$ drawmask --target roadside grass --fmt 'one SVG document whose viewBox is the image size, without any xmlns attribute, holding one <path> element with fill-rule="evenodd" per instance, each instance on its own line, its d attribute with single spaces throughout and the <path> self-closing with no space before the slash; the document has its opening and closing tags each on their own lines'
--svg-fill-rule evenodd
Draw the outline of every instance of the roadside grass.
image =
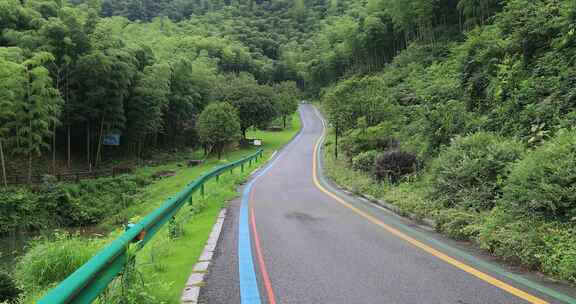
<svg viewBox="0 0 576 304">
<path fill-rule="evenodd" d="M 333 152 L 333 140 L 329 135 L 325 142 L 323 153 L 323 164 L 326 174 L 337 184 L 358 195 L 362 194 L 371 196 L 377 199 L 383 200 L 398 207 L 403 215 L 412 214 L 419 218 L 430 217 L 434 217 L 436 209 L 434 204 L 425 198 L 425 186 L 418 176 L 409 177 L 408 180 L 398 183 L 385 182 L 380 182 L 369 176 L 368 173 L 351 169 L 344 157 L 335 158 Z"/>
<path fill-rule="evenodd" d="M 226 202 L 237 196 L 236 187 L 245 180 L 256 165 L 252 163 L 252 167 L 246 166 L 244 172 L 240 174 L 240 168 L 235 169 L 233 174 L 223 174 L 217 183 L 214 179 L 206 184 L 206 197 L 201 199 L 200 193 L 195 193 L 193 206 L 184 206 L 177 216 L 177 234 L 175 238 L 170 237 L 170 224 L 163 227 L 144 249 L 137 253 L 134 271 L 126 271 L 124 277 L 117 278 L 97 303 L 179 303 L 180 296 L 186 281 L 204 246 L 219 212 Z M 96 236 L 101 248 L 123 232 L 120 224 L 128 221 L 135 222 L 161 205 L 167 199 L 180 191 L 197 177 L 216 166 L 250 155 L 256 151 L 256 146 L 227 152 L 220 161 L 214 157 L 208 158 L 203 165 L 188 168 L 185 161 L 189 159 L 184 157 L 175 162 L 153 167 L 142 167 L 135 172 L 136 175 L 149 176 L 158 171 L 169 170 L 176 172 L 174 176 L 164 178 L 145 187 L 139 195 L 139 202 L 127 208 L 117 215 L 106 220 L 99 225 L 101 231 L 111 231 L 105 236 Z M 262 139 L 264 152 L 263 160 L 257 164 L 262 165 L 273 153 L 291 140 L 301 127 L 299 116 L 295 113 L 284 131 L 270 131 L 250 130 L 247 137 Z M 56 285 L 57 281 L 52 281 L 43 286 L 34 286 L 25 288 L 21 303 L 35 303 L 41 295 Z M 65 278 L 74 269 L 68 269 L 57 273 Z M 55 264 L 48 261 L 38 261 L 38 265 Z M 45 246 L 55 239 L 40 240 Z M 41 255 L 39 259 L 55 257 L 58 255 Z M 72 242 L 65 240 L 66 244 L 76 243 L 76 237 L 71 236 Z M 84 242 L 92 244 L 94 240 L 85 238 Z M 32 273 L 36 270 L 27 268 L 28 273 Z M 134 274 L 128 280 L 126 276 L 130 273 Z M 26 254 L 20 261 L 26 261 Z M 65 249 L 69 252 L 77 251 Z"/>
</svg>

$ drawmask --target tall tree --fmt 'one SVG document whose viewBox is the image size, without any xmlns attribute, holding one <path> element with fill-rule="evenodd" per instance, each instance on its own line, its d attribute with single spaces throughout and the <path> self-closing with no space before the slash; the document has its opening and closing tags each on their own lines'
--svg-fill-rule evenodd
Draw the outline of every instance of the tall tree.
<svg viewBox="0 0 576 304">
<path fill-rule="evenodd" d="M 142 147 L 147 137 L 164 131 L 164 114 L 169 103 L 168 98 L 170 91 L 171 69 L 168 64 L 156 64 L 156 65 L 145 67 L 143 72 L 140 72 L 136 79 L 132 95 L 127 102 L 126 109 L 127 107 L 128 132 L 136 143 L 136 148 L 137 154 L 140 158 L 142 151 Z"/>
<path fill-rule="evenodd" d="M 2 182 L 4 186 L 7 186 L 6 166 L 6 144 L 8 137 L 14 135 L 11 131 L 10 122 L 14 120 L 15 116 L 15 108 L 17 103 L 22 101 L 19 99 L 23 94 L 23 86 L 19 77 L 14 77 L 21 73 L 21 65 L 4 59 L 0 57 L 0 164 L 2 172 Z"/>
<path fill-rule="evenodd" d="M 274 86 L 276 93 L 277 107 L 282 118 L 283 122 L 283 127 L 286 128 L 286 122 L 288 116 L 293 114 L 298 108 L 298 104 L 300 95 L 300 92 L 295 82 L 293 81 L 286 81 L 278 84 Z"/>
<path fill-rule="evenodd" d="M 274 91 L 272 87 L 258 84 L 252 75 L 247 73 L 242 73 L 237 76 L 230 76 L 221 89 L 221 96 L 222 100 L 229 102 L 237 109 L 239 114 L 243 139 L 246 139 L 246 132 L 250 127 L 264 128 L 278 116 L 278 110 L 274 102 Z"/>
<path fill-rule="evenodd" d="M 47 140 L 53 133 L 51 128 L 59 123 L 59 117 L 62 107 L 62 100 L 57 89 L 53 87 L 53 82 L 49 72 L 44 66 L 55 59 L 50 53 L 41 52 L 35 54 L 33 57 L 23 62 L 20 72 L 14 75 L 15 78 L 21 79 L 21 84 L 24 88 L 21 101 L 16 104 L 12 126 L 16 130 L 18 142 L 14 150 L 15 152 L 28 156 L 28 181 L 31 182 L 32 174 L 32 157 L 41 155 L 42 150 L 49 147 Z"/>
<path fill-rule="evenodd" d="M 211 149 L 215 149 L 218 155 L 218 159 L 221 159 L 221 155 L 225 145 L 239 138 L 240 128 L 240 124 L 237 110 L 229 104 L 224 102 L 218 102 L 208 105 L 204 110 L 199 117 L 197 127 L 202 143 L 211 147 Z"/>
</svg>

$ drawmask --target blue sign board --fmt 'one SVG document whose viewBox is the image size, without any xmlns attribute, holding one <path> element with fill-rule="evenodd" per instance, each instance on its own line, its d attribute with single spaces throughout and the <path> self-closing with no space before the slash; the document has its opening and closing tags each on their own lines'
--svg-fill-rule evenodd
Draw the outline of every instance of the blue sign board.
<svg viewBox="0 0 576 304">
<path fill-rule="evenodd" d="M 110 146 L 119 146 L 120 144 L 120 134 L 107 134 L 106 136 L 105 134 L 103 141 L 103 145 Z"/>
</svg>

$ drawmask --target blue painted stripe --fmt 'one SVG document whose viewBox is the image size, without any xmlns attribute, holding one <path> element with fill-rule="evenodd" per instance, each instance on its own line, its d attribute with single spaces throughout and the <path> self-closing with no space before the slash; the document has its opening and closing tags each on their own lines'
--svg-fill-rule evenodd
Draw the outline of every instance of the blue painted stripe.
<svg viewBox="0 0 576 304">
<path fill-rule="evenodd" d="M 251 247 L 251 240 L 249 224 L 249 208 L 248 203 L 249 195 L 253 185 L 253 181 L 247 185 L 244 191 L 240 210 L 239 227 L 239 240 L 238 247 L 240 289 L 241 303 L 244 304 L 260 304 L 261 302 L 254 266 Z"/>
<path fill-rule="evenodd" d="M 251 238 L 249 220 L 249 206 L 250 194 L 254 185 L 259 178 L 267 173 L 284 154 L 285 148 L 275 158 L 247 184 L 243 192 L 241 203 L 239 219 L 238 257 L 239 267 L 240 292 L 241 304 L 260 304 L 261 300 L 256 277 L 251 247 Z M 301 130 L 298 135 L 288 144 L 291 145 L 298 141 L 302 134 Z M 304 121 L 301 112 L 302 129 L 304 128 Z"/>
</svg>

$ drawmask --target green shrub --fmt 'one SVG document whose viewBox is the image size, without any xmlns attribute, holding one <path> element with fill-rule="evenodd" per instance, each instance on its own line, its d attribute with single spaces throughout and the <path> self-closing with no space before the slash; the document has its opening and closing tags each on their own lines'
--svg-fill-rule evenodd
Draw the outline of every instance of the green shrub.
<svg viewBox="0 0 576 304">
<path fill-rule="evenodd" d="M 389 128 L 385 123 L 380 125 L 364 129 L 356 129 L 349 132 L 340 141 L 339 146 L 342 150 L 349 160 L 361 153 L 373 150 L 384 152 L 385 151 L 397 148 L 400 142 L 391 136 Z"/>
<path fill-rule="evenodd" d="M 36 230 L 53 226 L 61 226 L 70 227 L 97 224 L 105 218 L 118 212 L 138 202 L 137 195 L 140 189 L 150 181 L 140 176 L 125 175 L 121 176 L 80 181 L 79 183 L 55 183 L 47 181 L 38 189 L 34 190 L 24 187 L 13 187 L 5 189 L 0 189 L 0 234 L 18 230 Z"/>
<path fill-rule="evenodd" d="M 381 153 L 381 152 L 373 150 L 370 150 L 372 151 L 363 152 L 352 158 L 352 167 L 356 170 L 369 173 L 373 172 L 375 160 Z"/>
<path fill-rule="evenodd" d="M 417 160 L 415 155 L 411 153 L 397 150 L 386 152 L 376 159 L 374 172 L 375 176 L 378 180 L 389 180 L 393 182 L 398 181 L 402 177 L 415 171 L 416 167 L 416 162 Z"/>
<path fill-rule="evenodd" d="M 576 130 L 562 132 L 552 140 L 529 153 L 525 158 L 514 165 L 509 176 L 504 185 L 502 203 L 511 210 L 520 210 L 527 214 L 537 214 L 566 221 L 576 217 Z"/>
<path fill-rule="evenodd" d="M 468 136 L 456 138 L 450 146 L 444 149 L 432 163 L 429 176 L 431 189 L 429 195 L 431 199 L 439 200 L 446 207 L 460 206 L 477 210 L 490 209 L 494 206 L 495 199 L 501 194 L 499 180 L 506 175 L 508 165 L 523 156 L 524 147 L 518 141 L 501 137 L 491 133 L 480 132 Z"/>
<path fill-rule="evenodd" d="M 55 222 L 49 215 L 48 208 L 42 204 L 46 201 L 42 199 L 40 195 L 29 190 L 23 187 L 13 187 L 0 189 L 0 235 L 5 234 L 12 231 L 38 229 L 44 227 Z"/>
<path fill-rule="evenodd" d="M 21 291 L 17 286 L 15 281 L 13 280 L 11 276 L 4 272 L 0 271 L 0 303 L 15 303 Z"/>
<path fill-rule="evenodd" d="M 506 211 L 496 207 L 481 227 L 478 239 L 480 247 L 507 261 L 521 264 L 532 269 L 537 269 L 540 264 L 540 255 L 545 251 L 536 228 L 536 224 L 533 219 L 528 218 L 520 220 L 512 216 Z"/>
<path fill-rule="evenodd" d="M 15 277 L 24 285 L 26 292 L 42 289 L 50 286 L 61 281 L 73 272 L 92 257 L 102 245 L 101 240 L 91 239 L 84 239 L 77 235 L 61 234 L 56 234 L 55 239 L 44 238 L 32 242 L 26 253 L 17 263 L 15 273 Z"/>
<path fill-rule="evenodd" d="M 506 260 L 517 262 L 529 267 L 568 281 L 576 282 L 576 228 L 569 224 L 544 221 L 540 218 L 527 216 L 519 218 L 503 208 L 496 206 L 480 227 L 478 240 L 481 247 Z"/>
<path fill-rule="evenodd" d="M 459 240 L 473 240 L 479 235 L 479 223 L 481 219 L 481 215 L 478 213 L 465 210 L 455 209 L 446 209 L 438 212 L 437 216 L 435 217 L 436 221 L 436 229 L 440 232 L 445 234 L 452 238 Z"/>
</svg>

